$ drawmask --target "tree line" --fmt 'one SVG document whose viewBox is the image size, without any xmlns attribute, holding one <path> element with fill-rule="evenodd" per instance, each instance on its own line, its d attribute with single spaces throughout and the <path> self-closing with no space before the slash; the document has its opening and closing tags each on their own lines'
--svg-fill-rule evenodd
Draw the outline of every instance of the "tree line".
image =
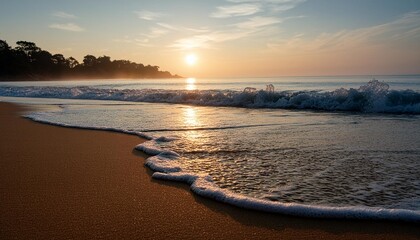
<svg viewBox="0 0 420 240">
<path fill-rule="evenodd" d="M 48 80 L 71 79 L 79 79 L 83 78 L 92 79 L 107 78 L 105 79 L 118 78 L 175 78 L 180 76 L 174 75 L 167 71 L 160 71 L 158 66 L 145 65 L 125 60 L 113 60 L 108 56 L 104 56 L 96 57 L 92 55 L 87 55 L 83 58 L 83 62 L 79 63 L 75 58 L 71 57 L 66 58 L 63 54 L 54 54 L 42 49 L 32 42 L 24 41 L 16 41 L 16 47 L 12 48 L 6 41 L 0 39 L 0 81 L 21 80 Z"/>
</svg>

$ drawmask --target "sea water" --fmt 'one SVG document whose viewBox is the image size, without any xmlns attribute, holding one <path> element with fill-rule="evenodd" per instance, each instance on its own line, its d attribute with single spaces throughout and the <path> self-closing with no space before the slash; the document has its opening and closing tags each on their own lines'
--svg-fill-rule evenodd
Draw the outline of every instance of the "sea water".
<svg viewBox="0 0 420 240">
<path fill-rule="evenodd" d="M 420 221 L 420 76 L 382 76 L 381 81 L 371 80 L 369 76 L 351 77 L 311 77 L 248 79 L 212 79 L 122 80 L 0 83 L 1 100 L 35 104 L 38 110 L 27 115 L 30 119 L 59 125 L 120 131 L 145 137 L 150 141 L 134 147 L 152 155 L 145 164 L 155 171 L 153 177 L 163 179 L 188 182 L 195 193 L 241 207 L 301 216 L 355 218 L 398 219 L 412 221 Z M 270 84 L 274 85 L 274 90 L 265 86 Z"/>
</svg>

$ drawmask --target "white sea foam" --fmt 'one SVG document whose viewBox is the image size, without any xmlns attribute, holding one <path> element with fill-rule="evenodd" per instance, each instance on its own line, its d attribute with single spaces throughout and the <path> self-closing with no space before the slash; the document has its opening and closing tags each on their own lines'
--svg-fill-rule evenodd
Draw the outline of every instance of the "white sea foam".
<svg viewBox="0 0 420 240">
<path fill-rule="evenodd" d="M 274 108 L 297 109 L 307 109 L 329 111 L 344 111 L 390 113 L 403 113 L 420 114 L 420 93 L 412 90 L 389 90 L 388 84 L 377 80 L 373 80 L 357 89 L 346 89 L 342 88 L 327 92 L 317 91 L 262 91 L 202 90 L 177 90 L 143 89 L 138 90 L 128 89 L 121 90 L 115 89 L 102 89 L 90 87 L 22 87 L 5 86 L 0 87 L 0 96 L 54 98 L 75 99 L 118 100 L 122 101 L 143 102 L 168 103 L 178 103 L 199 105 L 206 106 L 227 106 L 253 108 Z"/>
<path fill-rule="evenodd" d="M 389 209 L 373 207 L 336 207 L 309 205 L 294 203 L 289 203 L 275 202 L 262 199 L 254 198 L 234 193 L 228 190 L 219 188 L 212 180 L 210 175 L 198 175 L 186 172 L 169 172 L 165 173 L 159 171 L 167 171 L 166 166 L 161 167 L 154 165 L 155 172 L 151 177 L 158 179 L 183 182 L 190 184 L 193 192 L 201 196 L 209 198 L 238 207 L 260 211 L 291 215 L 303 217 L 326 218 L 355 219 L 371 219 L 394 220 L 416 222 L 420 222 L 420 211 L 407 210 L 403 209 Z"/>
<path fill-rule="evenodd" d="M 374 207 L 350 206 L 352 207 L 336 207 L 277 202 L 256 198 L 244 196 L 219 187 L 213 182 L 210 175 L 187 172 L 183 171 L 176 159 L 179 155 L 171 151 L 162 150 L 154 145 L 154 140 L 147 142 L 136 146 L 136 149 L 155 155 L 147 159 L 146 166 L 156 172 L 151 176 L 157 179 L 184 182 L 190 185 L 193 192 L 201 196 L 232 205 L 243 208 L 267 212 L 277 213 L 303 217 L 326 218 L 363 219 L 402 220 L 400 221 L 420 222 L 420 211 L 401 209 L 390 209 Z"/>
<path fill-rule="evenodd" d="M 28 114 L 23 117 L 25 117 L 34 121 L 51 125 L 81 129 L 96 130 L 108 131 L 113 132 L 117 132 L 132 135 L 138 136 L 145 139 L 150 140 L 154 139 L 152 135 L 150 135 L 140 132 L 136 131 L 124 130 L 115 128 L 105 127 L 96 127 L 77 125 L 72 125 L 64 123 L 60 123 L 51 121 L 43 120 L 42 115 L 35 113 L 31 113 L 33 114 Z"/>
<path fill-rule="evenodd" d="M 142 151 L 150 155 L 157 155 L 164 156 L 167 158 L 174 159 L 180 156 L 175 152 L 170 150 L 164 150 L 160 148 L 156 145 L 156 139 L 151 139 L 150 141 L 140 144 L 135 147 L 137 150 Z"/>
</svg>

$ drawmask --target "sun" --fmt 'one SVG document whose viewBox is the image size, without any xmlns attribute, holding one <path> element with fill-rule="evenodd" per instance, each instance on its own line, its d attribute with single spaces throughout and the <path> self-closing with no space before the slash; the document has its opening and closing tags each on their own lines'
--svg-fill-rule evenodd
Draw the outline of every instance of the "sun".
<svg viewBox="0 0 420 240">
<path fill-rule="evenodd" d="M 189 54 L 185 56 L 185 60 L 186 64 L 192 66 L 196 64 L 198 59 L 196 55 L 192 53 L 190 54 Z"/>
</svg>

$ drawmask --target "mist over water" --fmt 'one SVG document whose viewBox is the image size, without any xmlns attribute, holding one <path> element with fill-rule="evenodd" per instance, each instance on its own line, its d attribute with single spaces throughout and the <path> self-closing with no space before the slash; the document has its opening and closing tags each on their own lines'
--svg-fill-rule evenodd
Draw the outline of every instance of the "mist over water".
<svg viewBox="0 0 420 240">
<path fill-rule="evenodd" d="M 326 90 L 341 84 L 355 84 L 356 82 L 339 83 L 317 82 L 310 78 L 302 84 L 309 88 L 314 84 L 318 84 L 321 89 L 315 90 L 306 89 L 298 90 L 292 90 L 301 88 L 300 83 L 290 82 L 282 82 L 278 83 L 283 89 L 277 90 L 269 81 L 263 82 L 255 82 L 259 79 L 245 79 L 241 81 L 236 80 L 232 83 L 213 83 L 220 89 L 204 90 L 198 89 L 195 79 L 190 79 L 174 81 L 174 86 L 167 88 L 140 88 L 145 85 L 142 81 L 132 82 L 130 86 L 118 84 L 114 85 L 107 84 L 103 86 L 101 82 L 77 82 L 83 86 L 73 86 L 68 82 L 64 86 L 44 85 L 31 86 L 33 85 L 12 84 L 0 87 L 0 96 L 27 97 L 81 99 L 110 100 L 137 102 L 168 103 L 178 103 L 205 106 L 214 106 L 258 108 L 302 109 L 313 110 L 336 111 L 368 112 L 377 113 L 407 113 L 420 114 L 420 94 L 414 78 L 409 82 L 400 82 L 391 88 L 388 83 L 374 79 L 357 87 L 346 88 L 342 87 L 332 90 Z M 241 90 L 229 90 L 222 88 L 235 83 L 239 86 L 256 85 L 264 86 L 266 82 L 266 90 L 249 87 L 245 87 Z M 174 89 L 181 84 L 185 85 L 186 90 Z M 414 85 L 412 89 L 403 89 L 403 87 Z M 268 79 L 277 83 L 280 79 Z"/>
<path fill-rule="evenodd" d="M 137 148 L 159 156 L 149 159 L 147 165 L 160 173 L 155 177 L 196 182 L 195 193 L 210 189 L 210 196 L 228 202 L 238 194 L 252 199 L 243 206 L 255 206 L 261 200 L 265 209 L 273 205 L 275 209 L 285 203 L 302 204 L 316 210 L 324 211 L 326 216 L 335 216 L 328 207 L 341 207 L 345 209 L 338 216 L 348 216 L 349 208 L 362 216 L 377 216 L 368 209 L 397 209 L 408 210 L 420 219 L 420 121 L 418 111 L 420 84 L 414 80 L 405 84 L 402 80 L 397 87 L 389 83 L 367 81 L 351 88 L 342 88 L 338 80 L 316 91 L 309 89 L 299 89 L 300 85 L 283 90 L 274 83 L 275 92 L 259 91 L 243 92 L 243 87 L 239 90 L 213 89 L 219 92 L 234 91 L 241 97 L 268 98 L 273 97 L 286 99 L 285 92 L 303 94 L 301 104 L 305 101 L 311 102 L 312 106 L 322 103 L 329 106 L 327 97 L 332 98 L 331 94 L 340 92 L 348 100 L 366 102 L 361 110 L 343 111 L 339 108 L 289 107 L 265 106 L 261 108 L 257 105 L 240 107 L 200 106 L 166 103 L 146 103 L 128 98 L 144 91 L 157 92 L 172 99 L 171 93 L 181 92 L 188 94 L 184 88 L 163 90 L 122 87 L 119 83 L 106 86 L 90 82 L 83 86 L 49 86 L 42 84 L 31 86 L 0 86 L 0 95 L 35 97 L 42 98 L 2 98 L 8 101 L 31 103 L 44 108 L 29 114 L 32 119 L 65 125 L 84 127 L 109 128 L 146 134 L 152 140 Z M 389 100 L 394 103 L 393 109 L 406 109 L 397 111 L 372 111 L 372 109 L 391 109 Z M 408 89 L 400 86 L 415 86 Z M 268 81 L 260 85 L 263 89 Z"/>
</svg>

